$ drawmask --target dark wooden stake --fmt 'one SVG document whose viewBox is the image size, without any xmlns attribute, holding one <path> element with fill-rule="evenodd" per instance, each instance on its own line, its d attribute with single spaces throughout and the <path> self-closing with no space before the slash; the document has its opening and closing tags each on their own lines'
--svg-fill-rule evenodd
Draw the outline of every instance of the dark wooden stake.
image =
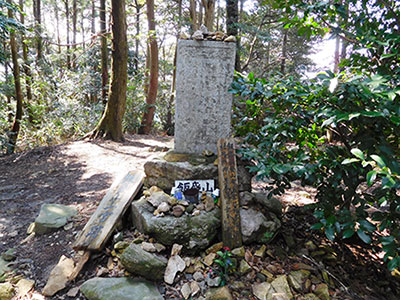
<svg viewBox="0 0 400 300">
<path fill-rule="evenodd" d="M 242 246 L 241 224 L 240 220 L 239 199 L 236 157 L 234 143 L 233 139 L 220 139 L 217 144 L 218 150 L 218 171 L 220 194 L 222 213 L 222 239 L 225 247 L 232 249 Z"/>
</svg>

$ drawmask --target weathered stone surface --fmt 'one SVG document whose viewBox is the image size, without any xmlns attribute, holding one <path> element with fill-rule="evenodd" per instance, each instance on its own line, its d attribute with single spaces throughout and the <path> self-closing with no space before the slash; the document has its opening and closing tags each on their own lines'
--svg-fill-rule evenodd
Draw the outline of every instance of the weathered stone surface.
<svg viewBox="0 0 400 300">
<path fill-rule="evenodd" d="M 269 293 L 271 289 L 271 284 L 267 282 L 263 282 L 261 283 L 257 283 L 253 284 L 252 289 L 253 294 L 260 300 L 265 300 L 268 298 L 266 298 Z"/>
<path fill-rule="evenodd" d="M 209 212 L 202 211 L 199 215 L 195 216 L 183 215 L 181 217 L 177 218 L 173 216 L 167 216 L 160 218 L 155 217 L 149 210 L 149 205 L 144 197 L 132 203 L 133 225 L 141 232 L 155 237 L 160 242 L 165 245 L 171 245 L 175 243 L 181 244 L 188 250 L 200 250 L 206 248 L 215 237 L 220 227 L 220 210 L 217 208 Z"/>
<path fill-rule="evenodd" d="M 169 162 L 165 160 L 161 159 L 155 159 L 145 163 L 144 168 L 146 176 L 145 181 L 145 185 L 148 186 L 156 185 L 164 190 L 170 190 L 175 184 L 175 180 L 196 179 L 211 179 L 218 180 L 218 171 L 217 167 L 212 164 L 208 164 L 194 165 L 186 161 L 182 162 Z"/>
<path fill-rule="evenodd" d="M 130 272 L 141 276 L 147 279 L 152 280 L 161 280 L 167 265 L 167 260 L 163 257 L 147 252 L 142 249 L 140 245 L 132 244 L 122 253 L 120 259 L 122 265 Z"/>
<path fill-rule="evenodd" d="M 186 265 L 184 260 L 178 255 L 174 255 L 169 258 L 168 262 L 167 267 L 164 274 L 164 281 L 168 284 L 173 284 L 175 277 L 178 272 L 182 272 L 185 269 Z"/>
<path fill-rule="evenodd" d="M 17 289 L 17 296 L 22 298 L 23 297 L 34 287 L 35 281 L 26 279 L 22 278 L 24 279 L 19 280 L 16 285 Z"/>
<path fill-rule="evenodd" d="M 250 205 L 254 203 L 255 195 L 250 192 L 246 191 L 239 193 L 239 200 L 240 206 L 246 206 Z"/>
<path fill-rule="evenodd" d="M 207 300 L 233 300 L 233 298 L 228 287 L 226 286 L 223 287 L 210 289 L 206 294 L 205 296 Z"/>
<path fill-rule="evenodd" d="M 289 299 L 293 299 L 293 295 L 291 291 L 287 280 L 287 276 L 285 275 L 280 275 L 273 281 L 272 281 L 271 285 L 275 292 L 276 293 L 281 293 L 287 295 L 287 296 Z"/>
<path fill-rule="evenodd" d="M 15 248 L 11 248 L 1 254 L 1 257 L 6 261 L 11 261 L 15 259 L 16 257 L 16 250 Z"/>
<path fill-rule="evenodd" d="M 282 207 L 283 209 L 281 202 L 277 199 L 273 197 L 269 199 L 265 193 L 260 192 L 254 194 L 255 198 L 255 201 L 263 206 L 269 211 L 273 213 L 279 217 L 282 215 Z"/>
<path fill-rule="evenodd" d="M 70 278 L 74 271 L 75 264 L 73 259 L 68 258 L 63 255 L 56 266 L 51 272 L 48 280 L 42 292 L 46 296 L 52 296 L 59 291 L 64 288 L 65 288 Z"/>
<path fill-rule="evenodd" d="M 85 296 L 90 300 L 108 300 L 112 299 L 119 300 L 132 300 L 133 295 L 135 300 L 164 300 L 154 284 L 140 279 L 127 278 L 123 277 L 124 278 L 94 278 L 87 281 L 82 285 L 80 289 Z"/>
<path fill-rule="evenodd" d="M 238 273 L 239 271 L 239 274 L 243 275 L 251 271 L 252 268 L 250 266 L 245 260 L 241 260 L 240 263 Z"/>
<path fill-rule="evenodd" d="M 322 300 L 330 300 L 329 290 L 327 285 L 322 283 L 318 285 L 317 285 L 314 291 L 315 294 Z"/>
<path fill-rule="evenodd" d="M 189 298 L 191 293 L 191 289 L 190 284 L 186 282 L 182 287 L 181 290 L 182 295 L 184 299 L 188 299 Z"/>
<path fill-rule="evenodd" d="M 247 209 L 240 208 L 241 225 L 242 235 L 244 243 L 250 243 L 256 241 L 264 241 L 266 233 L 269 236 L 274 236 L 281 227 L 281 223 L 277 217 L 273 213 L 269 214 L 271 218 L 267 219 L 265 215 L 260 212 L 253 209 Z"/>
<path fill-rule="evenodd" d="M 13 298 L 15 289 L 14 288 L 11 283 L 7 282 L 3 283 L 0 283 L 0 300 L 9 300 Z"/>
<path fill-rule="evenodd" d="M 58 204 L 43 204 L 40 211 L 39 216 L 35 220 L 34 232 L 38 234 L 43 234 L 54 230 L 64 226 L 70 218 L 77 214 L 77 210 L 71 207 Z"/>
<path fill-rule="evenodd" d="M 307 270 L 299 270 L 297 271 L 292 271 L 288 276 L 288 281 L 291 287 L 298 292 L 302 292 L 304 283 L 309 277 L 311 273 Z"/>
<path fill-rule="evenodd" d="M 6 272 L 10 271 L 10 268 L 8 266 L 8 262 L 7 262 L 0 257 L 0 277 L 2 277 Z"/>
<path fill-rule="evenodd" d="M 306 294 L 305 294 L 302 299 L 303 300 L 320 300 L 320 298 L 314 294 L 310 293 Z"/>
<path fill-rule="evenodd" d="M 266 282 L 259 283 L 255 283 L 252 287 L 253 294 L 260 300 L 272 300 L 277 297 L 285 297 L 290 300 L 293 299 L 293 295 L 288 284 L 286 275 L 280 275 L 275 280 L 270 283 Z"/>
<path fill-rule="evenodd" d="M 217 139 L 226 138 L 230 136 L 232 96 L 228 91 L 233 79 L 236 47 L 234 43 L 225 43 L 202 41 L 179 40 L 178 45 L 176 86 L 175 141 L 175 150 L 184 153 L 200 153 L 204 150 L 210 150 L 216 154 Z"/>
<path fill-rule="evenodd" d="M 163 203 L 168 203 L 169 199 L 170 199 L 169 195 L 168 195 L 162 191 L 157 191 L 159 192 L 154 192 L 150 194 L 150 195 L 147 199 L 148 202 L 150 203 L 156 208 Z"/>
</svg>

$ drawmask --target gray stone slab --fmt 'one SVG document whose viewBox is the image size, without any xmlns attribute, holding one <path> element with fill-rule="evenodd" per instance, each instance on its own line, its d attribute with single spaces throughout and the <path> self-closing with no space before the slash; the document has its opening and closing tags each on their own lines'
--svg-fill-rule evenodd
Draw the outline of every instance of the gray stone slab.
<svg viewBox="0 0 400 300">
<path fill-rule="evenodd" d="M 205 149 L 217 153 L 217 141 L 221 138 L 226 138 L 230 137 L 232 102 L 232 96 L 228 91 L 233 81 L 236 44 L 223 42 L 209 41 L 181 40 L 178 42 L 175 120 L 175 151 L 183 153 L 194 153 L 201 154 Z"/>
</svg>

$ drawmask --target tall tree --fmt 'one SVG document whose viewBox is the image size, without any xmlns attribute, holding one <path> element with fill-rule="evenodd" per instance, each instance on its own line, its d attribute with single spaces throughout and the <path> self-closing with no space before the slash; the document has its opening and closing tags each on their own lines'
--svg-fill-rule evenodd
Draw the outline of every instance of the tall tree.
<svg viewBox="0 0 400 300">
<path fill-rule="evenodd" d="M 42 57 L 42 39 L 41 35 L 42 31 L 41 12 L 41 0 L 33 0 L 33 5 L 35 24 L 36 39 L 37 47 L 37 60 L 39 61 Z"/>
<path fill-rule="evenodd" d="M 73 67 L 75 67 L 75 54 L 76 46 L 77 28 L 77 12 L 78 14 L 77 5 L 77 0 L 73 0 L 72 11 L 72 46 L 73 52 L 72 57 L 73 63 Z"/>
<path fill-rule="evenodd" d="M 238 23 L 239 19 L 238 12 L 238 0 L 226 0 L 226 13 L 227 11 L 226 17 L 227 15 L 226 21 L 227 33 L 228 35 L 232 35 L 237 37 L 238 33 Z M 239 39 L 237 39 L 237 47 L 235 63 L 235 70 L 240 71 L 240 58 L 238 50 L 239 48 Z"/>
<path fill-rule="evenodd" d="M 202 0 L 202 5 L 203 5 L 205 9 L 204 24 L 208 29 L 209 31 L 213 31 L 214 29 L 215 9 L 215 0 Z"/>
<path fill-rule="evenodd" d="M 102 117 L 94 131 L 88 135 L 91 137 L 96 138 L 102 137 L 107 139 L 111 139 L 115 141 L 123 141 L 122 120 L 125 112 L 126 106 L 127 74 L 127 60 L 128 56 L 127 33 L 126 17 L 125 4 L 125 0 L 111 0 L 112 32 L 112 46 L 111 79 L 111 83 L 109 91 L 109 100 L 108 100 Z"/>
<path fill-rule="evenodd" d="M 71 68 L 71 64 L 70 49 L 70 36 L 69 23 L 70 15 L 69 0 L 64 0 L 65 7 L 66 21 L 66 30 L 67 48 L 67 67 L 68 69 Z"/>
<path fill-rule="evenodd" d="M 106 32 L 107 34 L 106 25 L 106 1 L 104 0 L 100 0 L 100 20 L 101 48 L 101 65 L 102 83 L 101 88 L 102 86 L 102 100 L 104 105 L 106 105 L 107 101 L 107 96 L 108 74 L 108 58 L 107 39 Z"/>
<path fill-rule="evenodd" d="M 23 33 L 21 37 L 22 42 L 22 46 L 23 60 L 24 61 L 23 68 L 25 75 L 26 95 L 27 101 L 26 106 L 28 113 L 28 118 L 31 123 L 33 122 L 33 114 L 31 110 L 32 94 L 32 88 L 31 86 L 32 82 L 30 65 L 28 59 L 28 48 L 27 44 L 25 40 L 25 36 Z M 19 4 L 21 12 L 20 13 L 20 22 L 23 26 L 25 23 L 24 4 L 24 0 L 19 0 Z"/>
<path fill-rule="evenodd" d="M 148 23 L 149 34 L 150 56 L 150 71 L 149 86 L 146 99 L 147 108 L 143 115 L 141 126 L 139 129 L 139 133 L 144 134 L 149 134 L 151 130 L 155 112 L 155 104 L 157 95 L 158 85 L 158 47 L 155 32 L 155 23 L 154 4 L 154 0 L 147 0 L 146 2 Z"/>
<path fill-rule="evenodd" d="M 20 125 L 22 117 L 23 109 L 22 111 L 23 102 L 23 98 L 21 85 L 20 78 L 20 70 L 18 60 L 18 53 L 16 37 L 15 31 L 10 31 L 10 44 L 13 66 L 13 73 L 15 90 L 16 106 L 16 112 L 13 123 L 12 127 L 9 133 L 9 140 L 8 144 L 7 153 L 10 154 L 14 152 L 16 147 L 16 143 L 20 129 Z M 8 18 L 12 19 L 14 18 L 12 9 L 8 8 Z M 12 0 L 7 0 L 8 4 L 12 4 Z"/>
</svg>

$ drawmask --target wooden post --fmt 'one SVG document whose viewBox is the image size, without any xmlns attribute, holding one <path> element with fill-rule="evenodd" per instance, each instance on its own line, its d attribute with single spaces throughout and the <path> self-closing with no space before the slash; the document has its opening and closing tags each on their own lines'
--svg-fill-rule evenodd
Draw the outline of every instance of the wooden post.
<svg viewBox="0 0 400 300">
<path fill-rule="evenodd" d="M 222 239 L 225 247 L 232 249 L 242 246 L 241 224 L 240 220 L 239 199 L 237 171 L 235 148 L 233 139 L 219 139 L 217 146 L 218 150 L 218 171 L 220 194 L 222 213 Z"/>
</svg>

